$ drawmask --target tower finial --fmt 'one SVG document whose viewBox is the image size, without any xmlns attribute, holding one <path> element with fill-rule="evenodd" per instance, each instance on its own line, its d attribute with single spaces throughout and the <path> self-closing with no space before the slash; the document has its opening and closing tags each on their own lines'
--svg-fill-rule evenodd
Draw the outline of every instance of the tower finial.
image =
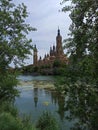
<svg viewBox="0 0 98 130">
<path fill-rule="evenodd" d="M 34 46 L 36 50 L 36 43 Z"/>
<path fill-rule="evenodd" d="M 60 36 L 60 30 L 58 25 L 58 36 Z"/>
</svg>

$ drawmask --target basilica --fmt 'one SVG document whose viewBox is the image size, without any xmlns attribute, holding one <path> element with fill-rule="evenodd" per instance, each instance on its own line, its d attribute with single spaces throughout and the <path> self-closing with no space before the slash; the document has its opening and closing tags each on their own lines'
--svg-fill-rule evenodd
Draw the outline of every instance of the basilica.
<svg viewBox="0 0 98 130">
<path fill-rule="evenodd" d="M 50 47 L 50 51 L 46 56 L 46 53 L 44 57 L 42 60 L 41 55 L 39 59 L 38 58 L 38 51 L 36 46 L 35 44 L 34 49 L 33 52 L 34 50 L 33 57 L 33 65 L 36 66 L 40 66 L 38 67 L 43 66 L 51 66 L 52 67 L 55 61 L 59 61 L 59 62 L 64 64 L 68 64 L 68 58 L 65 56 L 62 45 L 62 36 L 60 34 L 60 29 L 58 29 L 56 39 L 56 46 L 53 45 L 53 47 Z"/>
</svg>

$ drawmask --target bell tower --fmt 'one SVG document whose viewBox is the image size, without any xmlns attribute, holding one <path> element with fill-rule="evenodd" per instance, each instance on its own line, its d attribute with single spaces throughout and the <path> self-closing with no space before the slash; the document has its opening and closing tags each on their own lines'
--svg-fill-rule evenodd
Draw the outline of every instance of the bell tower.
<svg viewBox="0 0 98 130">
<path fill-rule="evenodd" d="M 62 40 L 62 36 L 60 34 L 60 29 L 58 27 L 58 30 L 56 40 L 56 54 L 58 58 L 60 56 L 63 55 Z"/>
<path fill-rule="evenodd" d="M 33 52 L 34 50 L 33 59 L 33 63 L 36 67 L 38 59 L 37 52 L 38 52 L 35 44 L 34 48 Z"/>
</svg>

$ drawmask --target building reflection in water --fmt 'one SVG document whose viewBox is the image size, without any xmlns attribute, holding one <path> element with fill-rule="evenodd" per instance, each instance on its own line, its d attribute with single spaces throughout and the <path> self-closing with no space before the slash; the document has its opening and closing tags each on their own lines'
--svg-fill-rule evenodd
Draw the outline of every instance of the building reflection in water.
<svg viewBox="0 0 98 130">
<path fill-rule="evenodd" d="M 65 97 L 64 96 L 62 96 L 56 92 L 54 91 L 46 90 L 44 92 L 46 95 L 51 95 L 51 101 L 53 105 L 58 106 L 57 108 L 59 109 L 56 111 L 59 114 L 60 118 L 63 121 L 65 116 Z M 37 87 L 36 88 L 34 88 L 33 93 L 34 93 L 34 103 L 35 103 L 35 107 L 37 107 L 38 104 L 38 97 L 39 96 L 38 93 L 39 91 L 38 90 L 39 90 Z M 35 86 L 34 86 L 35 87 Z"/>
<path fill-rule="evenodd" d="M 62 96 L 56 92 L 51 92 L 51 96 L 52 102 L 53 103 L 58 106 L 58 108 L 57 112 L 59 115 L 62 121 L 64 120 L 65 114 L 65 98 L 66 97 Z"/>
<path fill-rule="evenodd" d="M 34 94 L 34 99 L 35 107 L 37 107 L 38 101 L 38 88 L 34 88 L 34 92 L 33 90 Z"/>
</svg>

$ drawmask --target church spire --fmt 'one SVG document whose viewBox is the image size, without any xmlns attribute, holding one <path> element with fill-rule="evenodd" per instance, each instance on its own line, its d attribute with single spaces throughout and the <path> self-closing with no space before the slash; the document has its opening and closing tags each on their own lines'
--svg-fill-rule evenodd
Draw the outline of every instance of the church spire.
<svg viewBox="0 0 98 130">
<path fill-rule="evenodd" d="M 60 30 L 58 26 L 58 36 L 60 36 Z"/>
<path fill-rule="evenodd" d="M 57 56 L 61 56 L 63 54 L 62 43 L 62 38 L 60 34 L 60 30 L 58 26 L 58 33 L 56 39 L 56 54 Z"/>
</svg>

